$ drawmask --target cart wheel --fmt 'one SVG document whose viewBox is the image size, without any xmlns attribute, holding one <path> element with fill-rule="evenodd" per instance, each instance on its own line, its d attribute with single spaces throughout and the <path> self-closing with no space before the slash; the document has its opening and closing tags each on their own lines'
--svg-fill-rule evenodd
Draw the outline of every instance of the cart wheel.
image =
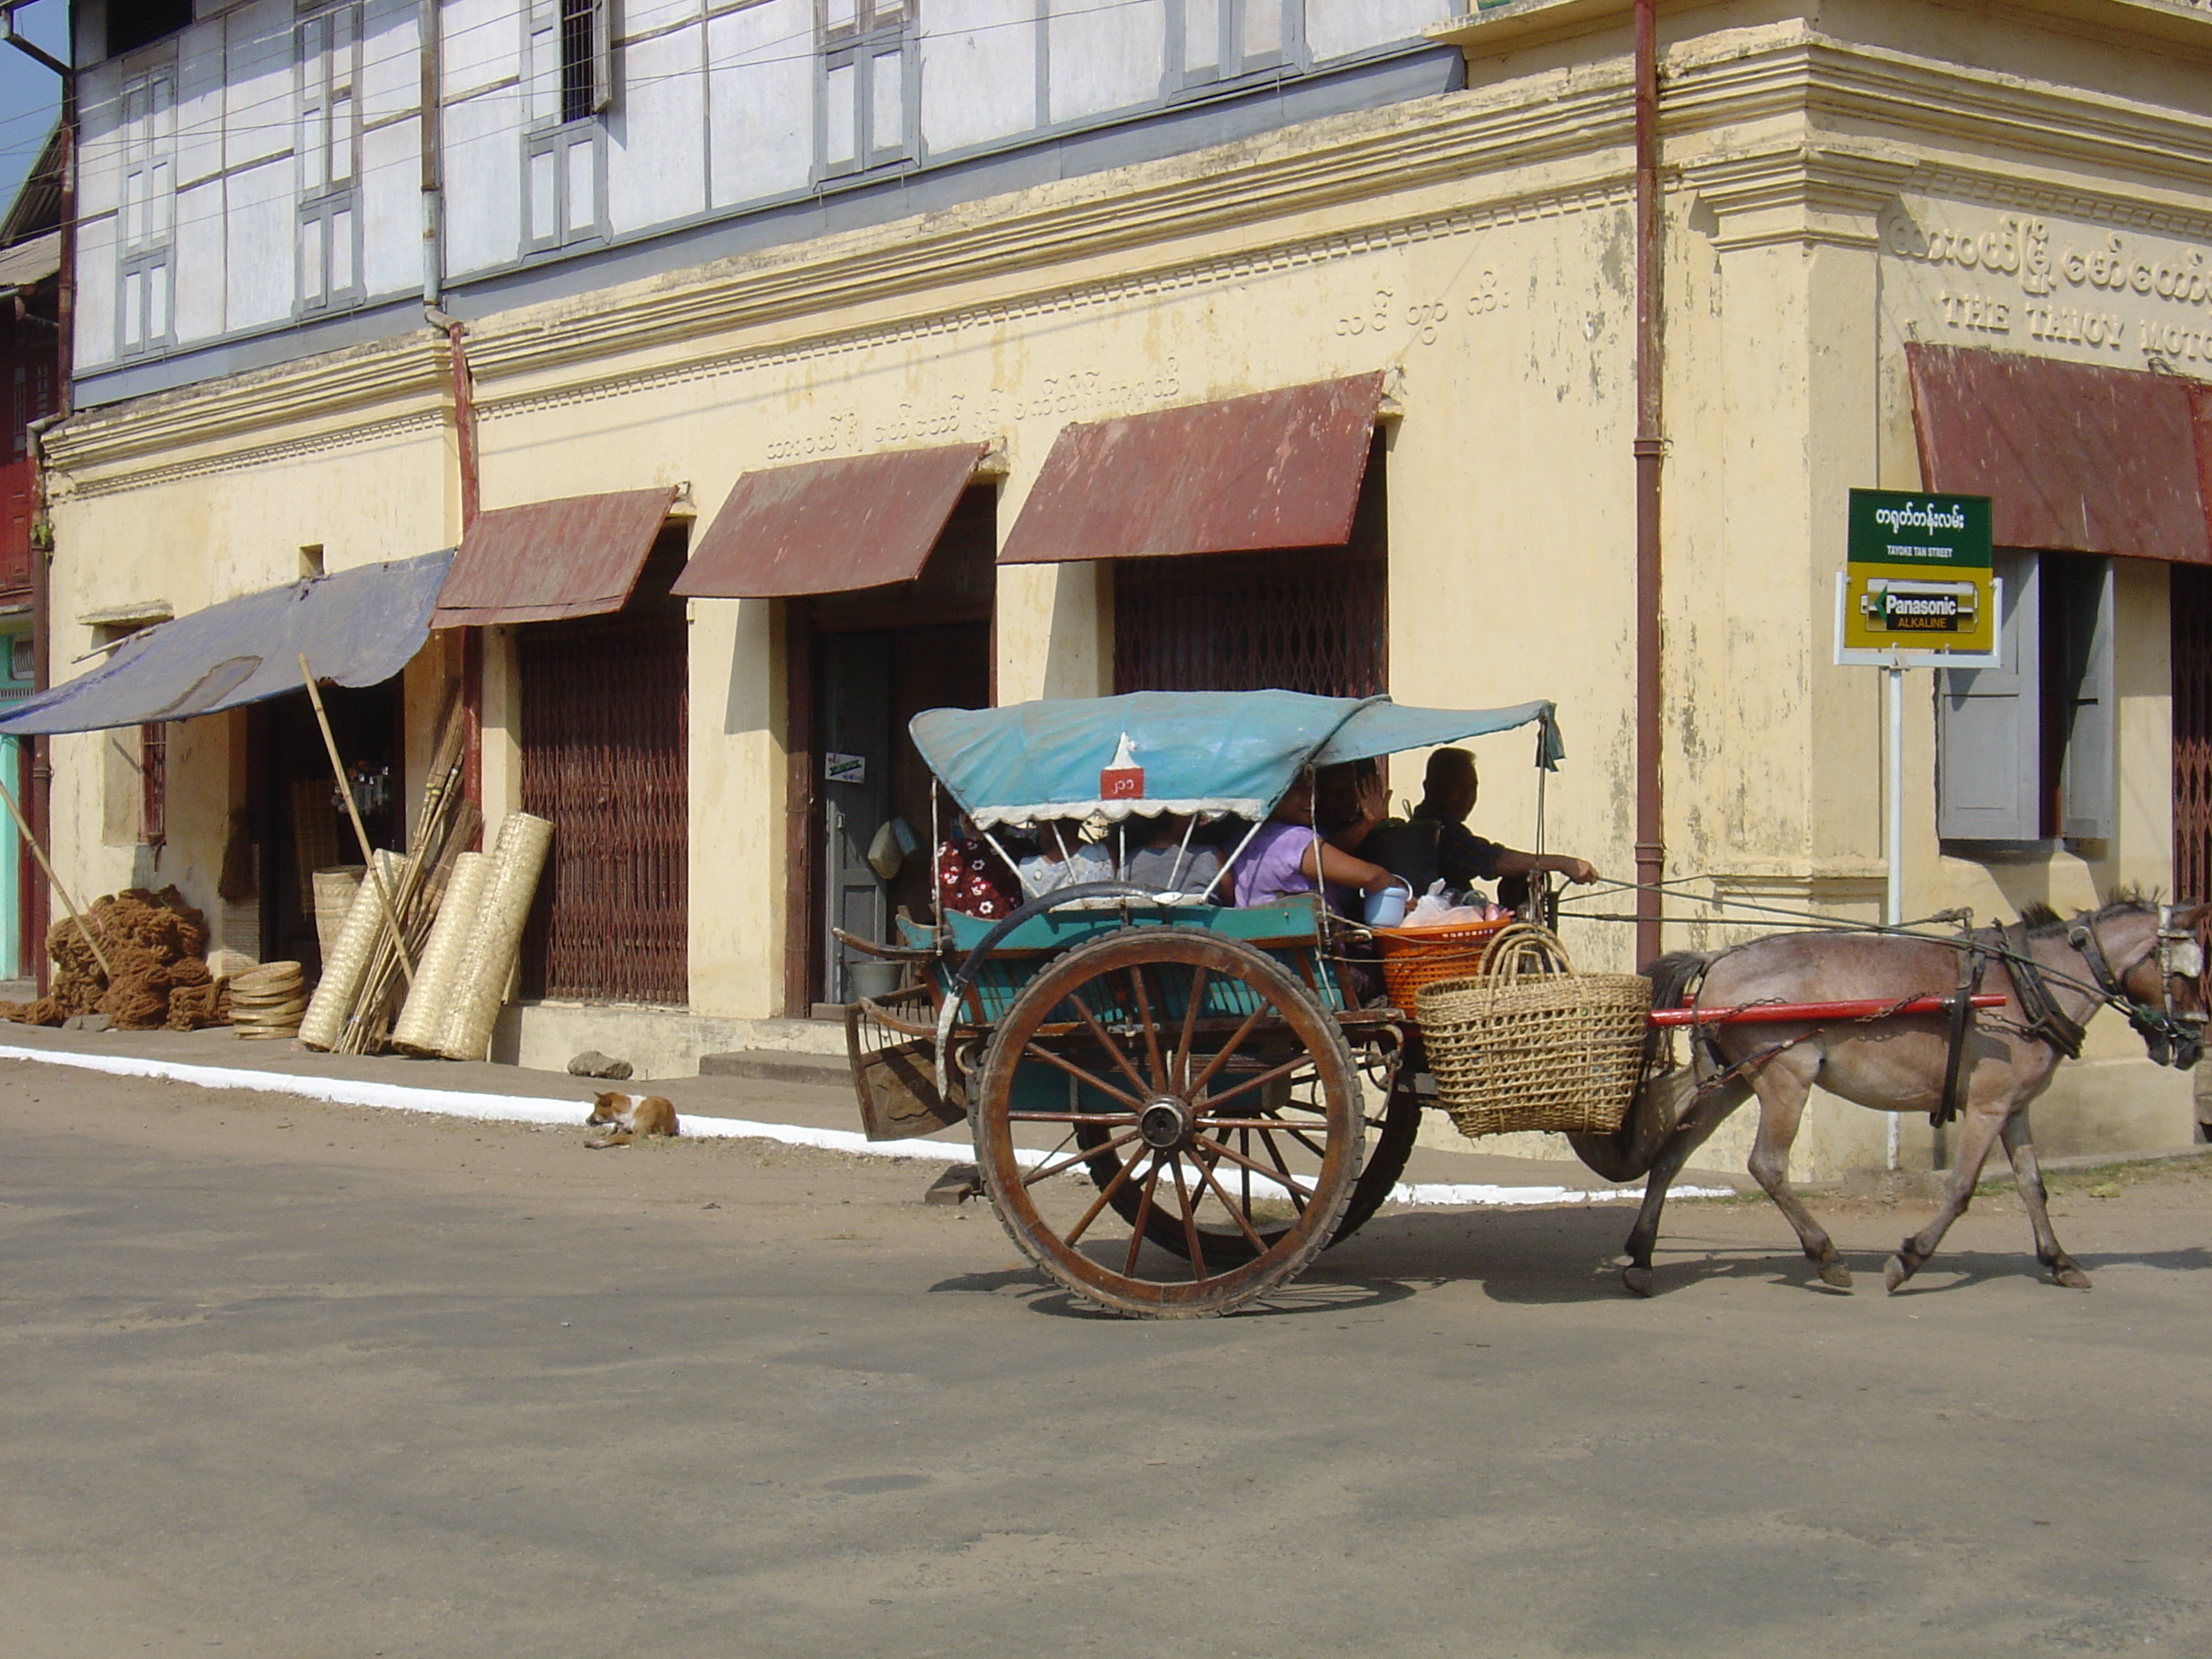
<svg viewBox="0 0 2212 1659">
<path fill-rule="evenodd" d="M 999 1021 L 976 1091 L 974 1129 L 979 1166 L 1000 1218 L 1018 1246 L 1067 1288 L 1118 1313 L 1167 1317 L 1222 1314 L 1289 1280 L 1332 1239 L 1357 1180 L 1364 1131 L 1354 1064 L 1336 1024 L 1288 970 L 1255 948 L 1196 929 L 1146 927 L 1120 931 L 1075 947 L 1042 968 Z M 1164 1226 L 1182 1247 L 1175 1254 L 1146 1247 Z"/>
<path fill-rule="evenodd" d="M 1365 1160 L 1328 1246 L 1333 1249 L 1358 1232 L 1389 1199 L 1409 1162 L 1420 1124 L 1422 1103 L 1413 1085 L 1418 1048 L 1379 1109 L 1366 1114 Z M 1124 1220 L 1135 1224 L 1139 1197 L 1126 1182 L 1115 1185 L 1119 1160 L 1109 1158 L 1094 1161 L 1091 1167 L 1093 1179 L 1102 1190 L 1115 1187 L 1110 1202 Z M 1154 1244 L 1178 1255 L 1188 1255 L 1181 1226 L 1156 1212 L 1146 1219 L 1146 1235 Z M 1085 1125 L 1077 1129 L 1079 1145 L 1101 1148 L 1111 1138 L 1109 1129 Z M 1249 1255 L 1250 1246 L 1233 1232 L 1220 1240 L 1225 1260 L 1241 1259 L 1238 1249 Z M 1217 1247 L 1209 1235 L 1204 1245 L 1210 1257 Z"/>
</svg>

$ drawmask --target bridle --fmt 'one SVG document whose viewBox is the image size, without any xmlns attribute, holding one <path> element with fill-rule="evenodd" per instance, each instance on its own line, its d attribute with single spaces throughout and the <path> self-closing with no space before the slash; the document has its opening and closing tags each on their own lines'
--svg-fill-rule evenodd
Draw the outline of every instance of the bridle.
<svg viewBox="0 0 2212 1659">
<path fill-rule="evenodd" d="M 2091 924 L 2078 925 L 2069 931 L 2067 939 L 2086 963 L 2107 1005 L 2125 1014 L 2156 1063 L 2187 1071 L 2202 1054 L 2207 1014 L 2177 1012 L 2173 1006 L 2172 984 L 2177 978 L 2200 985 L 2205 964 L 2203 950 L 2191 930 L 2174 925 L 2174 906 L 2160 904 L 2154 943 L 2124 970 L 2115 975 Z M 2160 1006 L 2154 1008 L 2136 1000 L 2125 988 L 2127 979 L 2154 957 L 2160 969 Z"/>
</svg>

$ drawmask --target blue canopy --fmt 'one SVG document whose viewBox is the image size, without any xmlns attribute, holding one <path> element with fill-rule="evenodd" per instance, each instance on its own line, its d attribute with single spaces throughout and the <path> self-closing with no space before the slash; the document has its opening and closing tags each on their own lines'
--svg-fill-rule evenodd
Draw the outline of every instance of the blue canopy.
<svg viewBox="0 0 2212 1659">
<path fill-rule="evenodd" d="M 357 687 L 379 684 L 401 671 L 427 638 L 428 617 L 453 555 L 447 551 L 404 561 L 374 564 L 253 593 L 193 611 L 130 637 L 103 666 L 18 703 L 0 720 L 0 735 L 72 732 L 184 720 L 303 689 L 298 659 L 303 652 L 319 682 Z"/>
<path fill-rule="evenodd" d="M 1399 707 L 1385 698 L 1336 699 L 1279 690 L 1138 694 L 1098 699 L 1036 702 L 983 710 L 933 709 L 915 716 L 909 730 L 924 759 L 966 812 L 984 827 L 1046 818 L 1123 817 L 1208 812 L 1264 818 L 1304 766 L 1329 764 L 1457 742 L 1540 721 L 1540 759 L 1549 769 L 1563 757 L 1553 703 L 1543 700 L 1495 710 L 1457 711 Z"/>
</svg>

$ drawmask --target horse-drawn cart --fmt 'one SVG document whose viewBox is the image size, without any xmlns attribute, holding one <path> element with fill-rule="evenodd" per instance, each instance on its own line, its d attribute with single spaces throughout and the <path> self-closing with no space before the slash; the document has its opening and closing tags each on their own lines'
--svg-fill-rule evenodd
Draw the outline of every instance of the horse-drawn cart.
<svg viewBox="0 0 2212 1659">
<path fill-rule="evenodd" d="M 1423 941 L 1346 923 L 1310 892 L 1237 908 L 1118 880 L 1060 887 L 991 920 L 945 908 L 889 947 L 839 934 L 844 946 L 902 963 L 904 988 L 848 1010 L 854 1079 L 870 1136 L 898 1139 L 970 1121 L 982 1188 L 1023 1252 L 1072 1291 L 1125 1315 L 1185 1316 L 1223 1313 L 1279 1286 L 1371 1218 L 1396 1187 L 1427 1104 L 1442 1104 L 1465 1133 L 1565 1130 L 1585 1163 L 1613 1180 L 1652 1176 L 1628 1249 L 1628 1287 L 1649 1294 L 1651 1244 L 1668 1180 L 1720 1119 L 1756 1089 L 1763 1102 L 1758 1175 L 1832 1285 L 1850 1282 L 1830 1242 L 1787 1189 L 1787 1148 L 1812 1077 L 1877 1110 L 1968 1111 L 1968 1135 L 1947 1209 L 1891 1263 L 1893 1289 L 1933 1249 L 2002 1127 L 2036 1223 L 2039 1253 L 2067 1283 L 2087 1283 L 2047 1235 L 2022 1113 L 2098 1004 L 2124 1009 L 2161 1060 L 2193 1065 L 2203 1016 L 2201 933 L 2212 915 L 2125 898 L 2074 921 L 1948 937 L 1863 927 L 1662 959 L 1659 1009 L 1644 976 L 1568 974 L 1550 934 L 1522 927 L 1551 955 L 1537 977 L 1494 972 L 1494 926 Z M 1553 704 L 1458 712 L 1261 691 L 1137 696 L 921 714 L 910 728 L 922 757 L 973 830 L 1007 854 L 997 835 L 1071 823 L 1123 855 L 1133 820 L 1261 825 L 1303 773 L 1535 725 L 1540 769 L 1561 758 Z M 2034 1041 L 1962 1065 L 1975 1010 Z M 1692 1027 L 1688 1063 L 1644 1034 Z M 1388 953 L 1415 944 L 1442 949 L 1415 974 Z M 2006 989 L 1981 986 L 1984 958 Z"/>
<path fill-rule="evenodd" d="M 1366 1221 L 1391 1193 L 1409 1157 L 1430 1081 L 1412 1012 L 1352 991 L 1373 945 L 1310 893 L 1237 909 L 1117 881 L 1044 893 L 994 921 L 946 910 L 890 949 L 844 942 L 908 963 L 908 988 L 849 1011 L 855 1081 L 872 1135 L 908 1135 L 969 1118 L 983 1187 L 1009 1234 L 1042 1268 L 1076 1292 L 1120 1312 L 1165 1317 L 1221 1313 L 1278 1286 Z M 918 715 L 911 731 L 926 763 L 980 836 L 1076 820 L 1111 843 L 1158 815 L 1258 826 L 1304 770 L 1536 725 L 1540 764 L 1560 757 L 1552 704 L 1452 712 L 1269 691 L 1138 696 Z M 1462 944 L 1471 972 L 1483 940 Z"/>
</svg>

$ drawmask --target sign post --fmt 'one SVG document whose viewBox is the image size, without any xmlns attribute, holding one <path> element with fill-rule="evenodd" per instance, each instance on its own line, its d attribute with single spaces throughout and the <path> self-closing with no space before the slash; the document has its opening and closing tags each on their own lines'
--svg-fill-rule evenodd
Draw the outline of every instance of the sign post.
<svg viewBox="0 0 2212 1659">
<path fill-rule="evenodd" d="M 1854 489 L 1849 494 L 1847 568 L 1838 575 L 1834 657 L 1837 664 L 1880 666 L 1886 678 L 1885 926 L 1896 927 L 1903 921 L 1902 884 L 1903 674 L 1908 665 L 1967 668 L 2001 665 L 1997 648 L 2002 585 L 1993 575 L 1990 498 Z M 1892 1114 L 1887 1128 L 1888 1167 L 1898 1167 L 1898 1119 Z"/>
</svg>

